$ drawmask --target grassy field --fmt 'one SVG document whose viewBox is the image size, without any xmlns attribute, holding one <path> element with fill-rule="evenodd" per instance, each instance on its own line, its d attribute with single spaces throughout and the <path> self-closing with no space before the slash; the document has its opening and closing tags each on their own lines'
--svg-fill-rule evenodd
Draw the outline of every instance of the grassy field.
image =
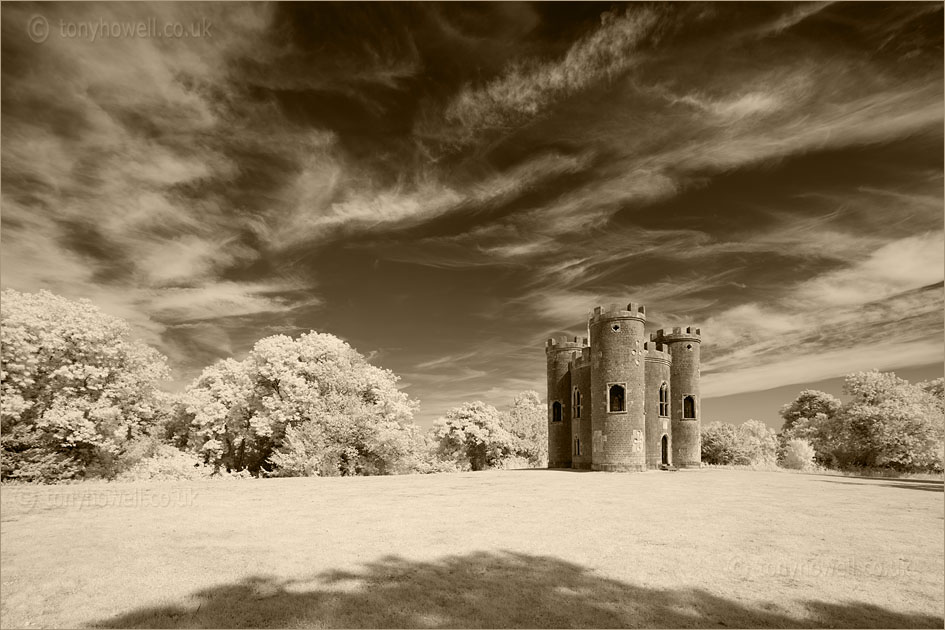
<svg viewBox="0 0 945 630">
<path fill-rule="evenodd" d="M 5 627 L 456 627 L 943 627 L 943 490 L 941 482 L 707 469 L 692 471 L 615 474 L 533 470 L 397 477 L 257 480 L 195 483 L 107 484 L 2 488 L 0 623 Z"/>
</svg>

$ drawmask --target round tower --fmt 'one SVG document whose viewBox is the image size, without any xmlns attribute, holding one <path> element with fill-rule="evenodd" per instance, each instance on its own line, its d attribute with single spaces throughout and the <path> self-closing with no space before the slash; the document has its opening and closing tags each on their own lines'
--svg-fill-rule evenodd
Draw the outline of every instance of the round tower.
<svg viewBox="0 0 945 630">
<path fill-rule="evenodd" d="M 583 347 L 581 356 L 576 358 L 571 364 L 571 425 L 572 467 L 579 469 L 591 469 L 591 454 L 592 436 L 590 366 L 591 356 L 589 347 Z"/>
<path fill-rule="evenodd" d="M 647 468 L 658 468 L 661 464 L 672 465 L 672 438 L 670 409 L 671 391 L 671 369 L 672 359 L 667 347 L 654 341 L 645 342 L 646 416 L 646 458 Z"/>
<path fill-rule="evenodd" d="M 546 340 L 547 377 L 548 431 L 548 468 L 571 468 L 571 419 L 570 415 L 571 397 L 571 375 L 568 364 L 576 357 L 580 356 L 584 343 L 581 339 L 562 336 Z"/>
<path fill-rule="evenodd" d="M 592 405 L 592 441 L 591 466 L 593 470 L 616 471 L 636 471 L 646 469 L 644 400 L 645 378 L 645 351 L 643 347 L 645 320 L 645 307 L 630 303 L 625 310 L 615 305 L 606 308 L 596 307 L 589 320 L 591 361 L 590 382 Z"/>
<path fill-rule="evenodd" d="M 701 416 L 700 363 L 701 329 L 689 327 L 684 329 L 677 327 L 670 332 L 661 329 L 651 336 L 651 341 L 667 346 L 671 357 L 670 378 L 670 403 L 672 446 L 671 454 L 673 465 L 680 468 L 701 466 Z"/>
</svg>

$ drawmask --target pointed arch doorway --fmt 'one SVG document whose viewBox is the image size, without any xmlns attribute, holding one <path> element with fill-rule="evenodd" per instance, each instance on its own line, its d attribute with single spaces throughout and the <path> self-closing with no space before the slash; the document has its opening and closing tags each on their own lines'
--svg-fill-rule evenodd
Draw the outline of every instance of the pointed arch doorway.
<svg viewBox="0 0 945 630">
<path fill-rule="evenodd" d="M 664 434 L 661 440 L 661 463 L 665 465 L 669 465 L 668 439 L 668 436 Z"/>
</svg>

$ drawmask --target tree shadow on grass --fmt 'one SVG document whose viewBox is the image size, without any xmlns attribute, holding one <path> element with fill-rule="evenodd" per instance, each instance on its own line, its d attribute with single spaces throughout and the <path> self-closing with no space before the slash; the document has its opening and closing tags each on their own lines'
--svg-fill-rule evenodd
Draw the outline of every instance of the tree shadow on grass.
<svg viewBox="0 0 945 630">
<path fill-rule="evenodd" d="M 941 482 L 936 481 L 914 480 L 883 480 L 885 481 L 877 487 L 891 487 L 933 492 L 941 493 L 945 492 L 945 485 Z M 872 484 L 856 481 L 820 480 L 825 483 L 832 483 L 861 486 L 871 486 Z"/>
<path fill-rule="evenodd" d="M 139 627 L 171 628 L 282 627 L 387 628 L 422 627 L 586 627 L 607 628 L 644 627 L 878 627 L 893 628 L 942 627 L 944 618 L 920 614 L 903 614 L 861 602 L 832 603 L 816 601 L 803 602 L 805 614 L 795 617 L 772 604 L 757 609 L 700 589 L 660 589 L 633 585 L 603 577 L 581 566 L 550 557 L 511 553 L 476 552 L 466 555 L 445 557 L 433 562 L 414 562 L 390 555 L 367 565 L 360 572 L 328 571 L 303 580 L 281 580 L 260 575 L 198 591 L 187 605 L 141 608 L 91 625 L 98 628 Z"/>
<path fill-rule="evenodd" d="M 871 481 L 914 484 L 936 484 L 941 485 L 945 484 L 945 479 L 927 479 L 919 478 L 897 477 L 882 477 L 862 475 L 842 475 L 846 478 L 851 479 L 862 479 Z"/>
</svg>

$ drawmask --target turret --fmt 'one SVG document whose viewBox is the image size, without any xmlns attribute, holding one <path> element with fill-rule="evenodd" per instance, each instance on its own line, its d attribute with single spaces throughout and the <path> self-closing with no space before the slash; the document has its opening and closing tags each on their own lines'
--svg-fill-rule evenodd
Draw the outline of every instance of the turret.
<svg viewBox="0 0 945 630">
<path fill-rule="evenodd" d="M 668 347 L 671 358 L 670 375 L 671 453 L 672 463 L 677 467 L 701 467 L 701 418 L 700 363 L 701 331 L 697 328 L 690 327 L 684 328 L 677 327 L 670 331 L 662 329 L 651 335 L 651 341 Z"/>
<path fill-rule="evenodd" d="M 595 308 L 589 319 L 591 364 L 590 375 L 592 435 L 591 467 L 595 470 L 615 471 L 644 470 L 646 466 L 644 398 L 645 392 L 645 352 L 644 347 L 645 307 L 631 303 L 624 309 L 616 305 Z"/>
<path fill-rule="evenodd" d="M 571 468 L 571 374 L 568 366 L 572 360 L 581 355 L 582 348 L 586 345 L 586 340 L 576 337 L 560 336 L 546 340 L 547 377 L 548 429 L 548 468 Z"/>
</svg>

